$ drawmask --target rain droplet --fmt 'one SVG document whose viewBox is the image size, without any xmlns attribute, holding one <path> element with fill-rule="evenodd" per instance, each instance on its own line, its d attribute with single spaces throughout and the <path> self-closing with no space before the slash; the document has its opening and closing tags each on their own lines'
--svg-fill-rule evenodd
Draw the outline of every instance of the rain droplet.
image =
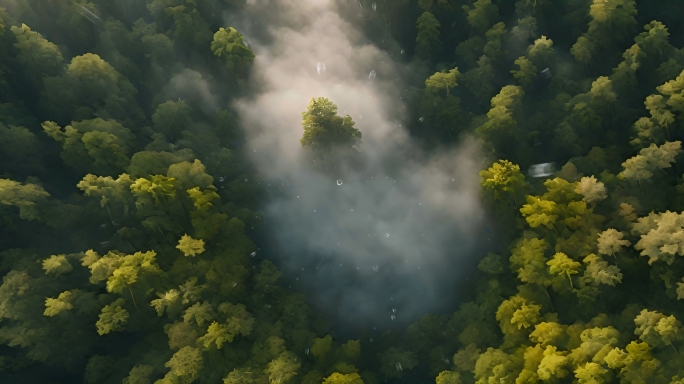
<svg viewBox="0 0 684 384">
<path fill-rule="evenodd" d="M 421 122 L 425 121 L 424 120 L 424 117 L 420 117 L 419 120 Z"/>
<path fill-rule="evenodd" d="M 256 252 L 252 252 L 250 255 L 251 257 L 255 257 L 256 256 Z"/>
<path fill-rule="evenodd" d="M 452 178 L 451 181 L 454 182 L 455 180 L 455 178 Z"/>
<path fill-rule="evenodd" d="M 396 313 L 396 308 L 392 308 L 392 312 L 395 313 Z"/>
<path fill-rule="evenodd" d="M 387 232 L 385 235 L 386 239 L 387 238 L 390 236 Z"/>
<path fill-rule="evenodd" d="M 402 371 L 403 370 L 402 366 L 400 362 L 396 362 L 396 368 L 398 371 Z"/>
<path fill-rule="evenodd" d="M 237 282 L 233 282 L 232 287 L 235 287 L 237 284 Z"/>
<path fill-rule="evenodd" d="M 338 179 L 336 183 L 337 183 L 338 186 L 341 186 L 343 184 L 342 180 L 340 180 Z"/>
<path fill-rule="evenodd" d="M 305 349 L 305 354 L 308 355 L 310 351 L 310 349 L 308 348 Z"/>
<path fill-rule="evenodd" d="M 314 209 L 313 212 L 316 213 L 316 209 Z"/>
<path fill-rule="evenodd" d="M 318 62 L 316 67 L 319 75 L 326 72 L 326 66 L 324 62 Z"/>
<path fill-rule="evenodd" d="M 225 179 L 224 177 L 219 177 L 219 182 L 223 182 Z"/>
<path fill-rule="evenodd" d="M 393 322 L 396 318 L 396 316 L 395 315 L 391 315 L 390 317 Z"/>
<path fill-rule="evenodd" d="M 376 76 L 376 72 L 375 70 L 371 70 L 369 74 L 369 79 L 374 79 Z"/>
<path fill-rule="evenodd" d="M 371 5 L 372 10 L 375 11 L 376 11 L 377 6 L 376 2 L 373 2 Z"/>
<path fill-rule="evenodd" d="M 400 53 L 403 54 L 405 53 L 405 51 L 403 48 Z"/>
<path fill-rule="evenodd" d="M 378 265 L 374 265 L 372 268 L 372 269 L 374 272 L 378 272 L 379 271 L 379 267 Z"/>
</svg>

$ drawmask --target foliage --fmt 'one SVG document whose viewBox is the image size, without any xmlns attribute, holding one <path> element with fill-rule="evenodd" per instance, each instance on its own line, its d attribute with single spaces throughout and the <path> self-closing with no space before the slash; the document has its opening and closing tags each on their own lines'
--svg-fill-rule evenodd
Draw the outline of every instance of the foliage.
<svg viewBox="0 0 684 384">
<path fill-rule="evenodd" d="M 312 99 L 306 110 L 308 111 L 302 113 L 302 125 L 304 129 L 304 134 L 301 140 L 301 144 L 306 147 L 311 147 L 316 150 L 329 150 L 333 148 L 346 145 L 350 146 L 360 141 L 362 135 L 360 131 L 354 127 L 354 122 L 349 115 L 342 117 L 337 115 L 337 106 L 328 99 L 321 97 L 317 99 Z"/>
<path fill-rule="evenodd" d="M 211 44 L 211 49 L 216 56 L 224 58 L 228 69 L 242 75 L 249 70 L 254 59 L 254 55 L 250 48 L 246 47 L 243 41 L 243 37 L 235 28 L 229 27 L 228 29 L 220 28 L 214 35 Z"/>
<path fill-rule="evenodd" d="M 0 368 L 10 381 L 148 384 L 215 383 L 283 384 L 472 383 L 680 383 L 684 374 L 682 311 L 679 300 L 684 300 L 684 181 L 680 164 L 684 119 L 684 61 L 678 24 L 684 5 L 679 1 L 583 0 L 363 1 L 323 13 L 285 1 L 274 2 L 246 25 L 243 21 L 250 13 L 245 0 L 51 1 L 21 0 L 5 2 L 0 12 L 0 277 Z M 488 246 L 471 250 L 478 270 L 465 277 L 446 269 L 459 285 L 458 300 L 444 298 L 444 313 L 426 316 L 408 327 L 361 326 L 341 333 L 329 326 L 272 260 L 273 253 L 258 250 L 270 233 L 259 231 L 262 215 L 258 210 L 272 197 L 243 146 L 256 132 L 241 121 L 245 102 L 269 91 L 261 76 L 313 70 L 310 64 L 288 68 L 254 67 L 258 54 L 286 54 L 293 41 L 279 23 L 283 20 L 298 39 L 311 22 L 326 24 L 335 13 L 359 33 L 349 39 L 368 42 L 350 57 L 351 71 L 401 67 L 398 78 L 373 82 L 376 92 L 401 104 L 393 116 L 406 127 L 412 151 L 430 157 L 452 152 L 467 136 L 478 155 L 471 170 L 479 171 L 481 206 Z M 314 96 L 302 114 L 302 152 L 331 173 L 354 173 L 369 166 L 358 153 L 362 135 L 351 115 L 340 115 L 332 99 Z M 369 141 L 382 148 L 389 136 L 378 130 Z M 349 109 L 343 90 L 334 84 L 332 93 Z M 345 65 L 328 61 L 329 76 Z M 372 44 L 387 52 L 385 59 L 374 56 Z M 307 57 L 302 46 L 297 63 L 320 59 Z M 246 36 L 254 34 L 263 49 L 257 50 Z M 359 332 L 356 340 L 340 340 L 341 335 Z M 397 94 L 392 86 L 400 83 L 407 89 Z M 462 169 L 466 161 L 447 165 Z"/>
</svg>

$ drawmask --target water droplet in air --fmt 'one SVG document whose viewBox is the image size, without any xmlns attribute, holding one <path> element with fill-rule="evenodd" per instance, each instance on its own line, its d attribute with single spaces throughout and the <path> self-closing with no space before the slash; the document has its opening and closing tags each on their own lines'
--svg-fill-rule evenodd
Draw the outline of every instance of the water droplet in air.
<svg viewBox="0 0 684 384">
<path fill-rule="evenodd" d="M 424 117 L 420 117 L 419 120 L 421 122 L 425 121 L 424 120 Z"/>
<path fill-rule="evenodd" d="M 402 366 L 400 362 L 396 362 L 396 368 L 398 371 L 402 371 L 403 370 Z"/>
<path fill-rule="evenodd" d="M 336 183 L 337 183 L 338 186 L 341 186 L 343 184 L 342 180 L 340 180 L 338 179 Z"/>
<path fill-rule="evenodd" d="M 406 53 L 405 52 L 405 50 L 403 49 L 399 52 L 402 54 Z"/>
<path fill-rule="evenodd" d="M 237 284 L 237 282 L 233 282 L 232 287 L 235 287 Z"/>
<path fill-rule="evenodd" d="M 392 315 L 390 316 L 392 321 L 394 321 L 396 318 L 396 316 L 394 315 Z"/>
<path fill-rule="evenodd" d="M 316 66 L 318 74 L 320 75 L 322 73 L 326 72 L 326 66 L 324 62 L 318 62 Z"/>
<path fill-rule="evenodd" d="M 316 209 L 314 209 L 313 212 L 316 213 Z"/>
<path fill-rule="evenodd" d="M 308 348 L 305 349 L 305 354 L 308 355 L 310 351 L 310 349 Z"/>
<path fill-rule="evenodd" d="M 386 239 L 387 238 L 390 236 L 387 232 L 385 235 Z"/>
<path fill-rule="evenodd" d="M 453 178 L 450 180 L 453 182 L 456 180 Z"/>
<path fill-rule="evenodd" d="M 378 272 L 379 271 L 379 267 L 378 265 L 374 265 L 372 268 L 372 269 L 374 272 Z"/>
<path fill-rule="evenodd" d="M 376 76 L 376 72 L 375 70 L 371 70 L 369 74 L 369 79 L 374 79 Z"/>
<path fill-rule="evenodd" d="M 376 2 L 373 2 L 371 5 L 372 10 L 375 11 L 376 11 L 377 6 Z"/>
<path fill-rule="evenodd" d="M 252 252 L 250 255 L 251 257 L 255 257 L 256 256 L 256 252 Z"/>
<path fill-rule="evenodd" d="M 396 308 L 392 308 L 392 312 L 395 313 L 396 313 Z"/>
<path fill-rule="evenodd" d="M 224 177 L 219 177 L 219 182 L 223 182 L 225 179 Z"/>
</svg>

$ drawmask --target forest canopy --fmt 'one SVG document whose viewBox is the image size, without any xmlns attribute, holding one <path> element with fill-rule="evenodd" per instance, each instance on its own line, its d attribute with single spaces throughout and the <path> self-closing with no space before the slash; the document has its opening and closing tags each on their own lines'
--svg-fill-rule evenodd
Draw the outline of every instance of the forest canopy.
<svg viewBox="0 0 684 384">
<path fill-rule="evenodd" d="M 346 384 L 417 383 L 457 384 L 524 383 L 684 383 L 684 197 L 684 172 L 679 165 L 684 137 L 684 3 L 676 0 L 458 0 L 338 1 L 331 7 L 370 43 L 390 53 L 409 75 L 398 80 L 411 141 L 435 153 L 473 137 L 487 161 L 479 170 L 480 196 L 496 237 L 490 253 L 474 254 L 478 271 L 451 313 L 428 314 L 404 329 L 358 330 L 355 339 L 339 338 L 330 322 L 303 293 L 293 289 L 275 262 L 261 255 L 256 233 L 264 223 L 260 207 L 268 196 L 245 149 L 246 130 L 231 102 L 251 95 L 259 85 L 252 71 L 257 55 L 239 25 L 229 25 L 251 2 L 238 0 L 152 0 L 137 2 L 16 0 L 0 3 L 0 382 L 115 384 Z M 349 160 L 364 146 L 358 117 L 339 112 L 335 99 L 313 94 L 301 111 L 300 149 L 332 163 L 341 152 Z M 207 84 L 213 102 L 183 92 L 189 84 Z M 377 24 L 381 23 L 386 33 L 378 38 Z M 541 163 L 549 173 L 532 172 Z"/>
</svg>

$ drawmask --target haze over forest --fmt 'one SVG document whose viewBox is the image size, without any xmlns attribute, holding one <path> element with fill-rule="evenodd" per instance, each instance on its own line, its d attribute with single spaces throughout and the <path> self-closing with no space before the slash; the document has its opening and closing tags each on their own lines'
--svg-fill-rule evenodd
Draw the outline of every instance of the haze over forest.
<svg viewBox="0 0 684 384">
<path fill-rule="evenodd" d="M 684 204 L 684 171 L 680 167 L 684 129 L 684 3 L 673 0 L 119 0 L 0 0 L 0 383 L 163 384 L 364 384 L 684 383 Z"/>
</svg>

